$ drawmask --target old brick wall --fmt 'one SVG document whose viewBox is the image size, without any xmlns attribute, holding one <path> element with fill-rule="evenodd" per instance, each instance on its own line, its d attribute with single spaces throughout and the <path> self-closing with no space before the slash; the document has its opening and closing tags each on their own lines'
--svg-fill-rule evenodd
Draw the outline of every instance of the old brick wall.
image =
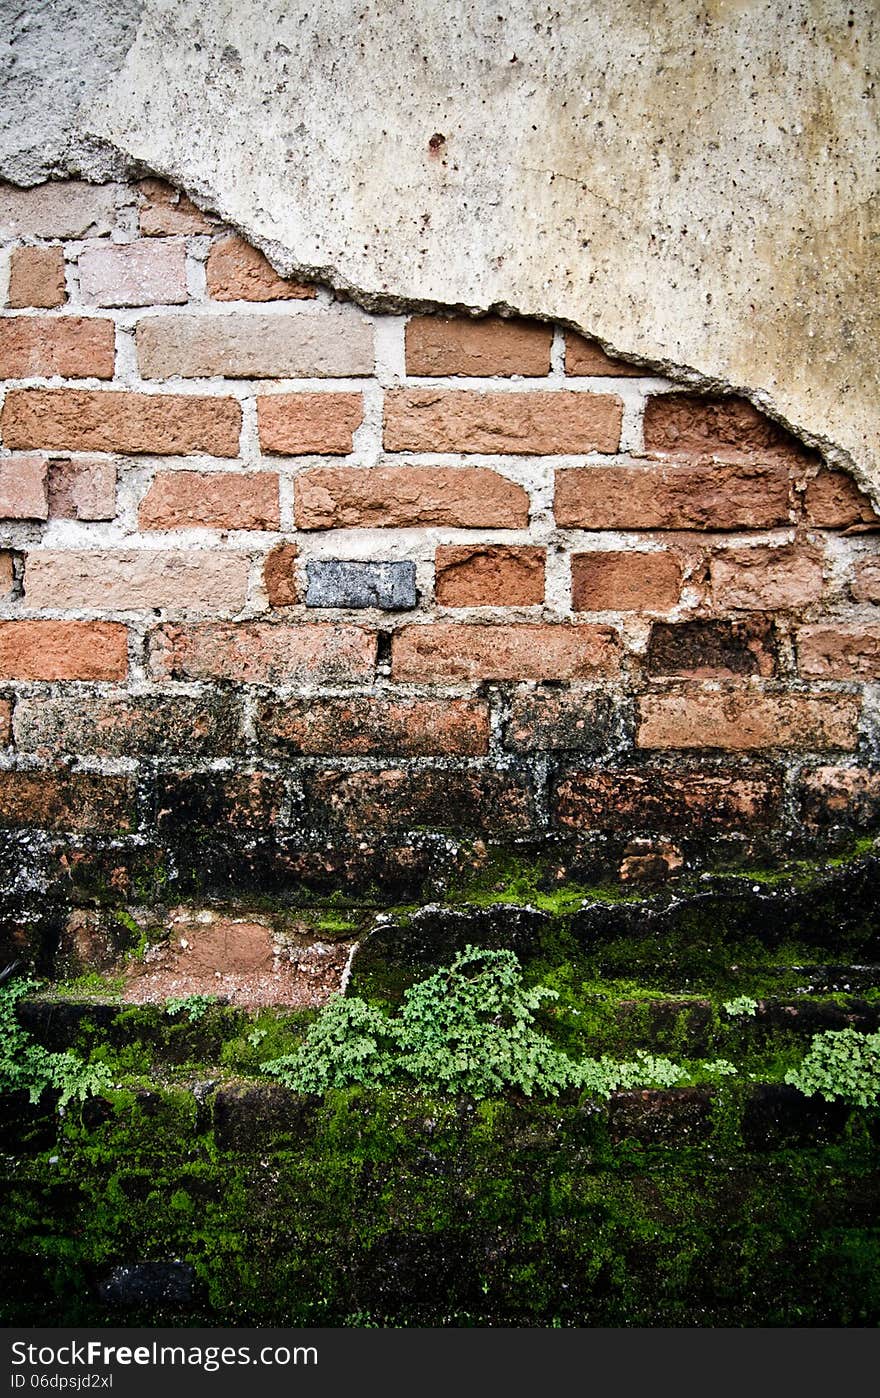
<svg viewBox="0 0 880 1398">
<path fill-rule="evenodd" d="M 392 895 L 402 868 L 422 878 L 466 845 L 471 861 L 493 840 L 585 853 L 617 868 L 632 839 L 664 836 L 687 850 L 783 848 L 840 827 L 871 825 L 880 804 L 877 682 L 880 678 L 880 518 L 854 484 L 740 400 L 701 398 L 604 355 L 598 346 L 548 324 L 439 315 L 370 315 L 320 289 L 279 279 L 261 254 L 157 180 L 135 186 L 64 183 L 0 191 L 2 254 L 0 507 L 2 543 L 0 818 L 16 861 L 42 861 L 44 877 L 137 891 L 144 869 L 214 889 L 376 886 Z"/>
</svg>

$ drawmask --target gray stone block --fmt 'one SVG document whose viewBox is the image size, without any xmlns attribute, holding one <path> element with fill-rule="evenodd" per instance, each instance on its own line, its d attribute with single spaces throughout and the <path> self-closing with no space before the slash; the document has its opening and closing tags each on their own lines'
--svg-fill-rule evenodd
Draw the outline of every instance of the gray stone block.
<svg viewBox="0 0 880 1398">
<path fill-rule="evenodd" d="M 416 607 L 415 565 L 412 561 L 374 563 L 337 560 L 319 560 L 308 563 L 306 605 L 313 607 L 358 608 L 376 607 L 386 610 L 404 610 Z"/>
</svg>

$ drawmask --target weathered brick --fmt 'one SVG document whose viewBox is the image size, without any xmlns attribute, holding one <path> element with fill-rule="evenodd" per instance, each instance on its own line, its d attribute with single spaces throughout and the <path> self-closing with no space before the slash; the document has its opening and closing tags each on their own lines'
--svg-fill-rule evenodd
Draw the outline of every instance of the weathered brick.
<svg viewBox="0 0 880 1398">
<path fill-rule="evenodd" d="M 71 316 L 50 317 L 19 316 L 0 319 L 0 377 L 10 379 L 59 376 L 75 378 L 112 378 L 114 370 L 115 334 L 112 321 Z"/>
<path fill-rule="evenodd" d="M 231 398 L 184 395 L 148 395 L 131 392 L 36 388 L 11 390 L 7 393 L 0 423 L 6 446 L 66 451 L 117 451 L 127 453 L 169 455 L 201 452 L 222 457 L 237 456 L 241 423 L 241 406 Z"/>
<path fill-rule="evenodd" d="M 33 828 L 82 832 L 110 833 L 132 830 L 134 822 L 134 785 L 128 777 L 99 774 L 44 771 L 7 771 L 0 771 L 0 826 L 8 828 Z"/>
<path fill-rule="evenodd" d="M 384 562 L 368 562 L 324 559 L 307 563 L 307 591 L 304 603 L 310 607 L 382 608 L 388 610 L 404 610 L 416 607 L 415 564 L 410 561 Z"/>
<path fill-rule="evenodd" d="M 0 597 L 8 596 L 12 589 L 14 581 L 13 555 L 3 550 L 0 554 Z"/>
<path fill-rule="evenodd" d="M 479 319 L 438 316 L 415 316 L 407 324 L 405 334 L 406 369 L 408 374 L 419 376 L 542 376 L 549 373 L 553 332 L 551 327 L 536 322 L 492 316 Z"/>
<path fill-rule="evenodd" d="M 563 827 L 578 830 L 671 830 L 677 833 L 767 825 L 778 818 L 781 798 L 781 782 L 775 774 L 764 770 L 729 773 L 679 767 L 674 768 L 628 768 L 600 771 L 569 771 L 560 775 L 552 797 L 556 821 Z"/>
<path fill-rule="evenodd" d="M 873 558 L 858 562 L 853 571 L 852 596 L 857 601 L 865 601 L 875 603 L 880 602 L 880 558 Z"/>
<path fill-rule="evenodd" d="M 57 246 L 47 247 L 18 247 L 11 251 L 7 305 L 12 308 L 54 308 L 63 304 L 67 299 L 63 248 Z"/>
<path fill-rule="evenodd" d="M 114 461 L 99 457 L 53 460 L 49 462 L 48 484 L 49 515 L 54 518 L 77 519 L 83 521 L 100 521 L 114 519 L 116 512 L 116 465 Z"/>
<path fill-rule="evenodd" d="M 117 623 L 43 620 L 0 621 L 0 678 L 31 680 L 117 680 L 126 678 L 128 668 L 127 627 Z"/>
<path fill-rule="evenodd" d="M 740 675 L 774 676 L 778 666 L 778 645 L 773 621 L 760 616 L 737 621 L 700 619 L 679 623 L 656 623 L 652 626 L 647 653 L 647 670 L 650 675 L 679 676 L 709 679 Z"/>
<path fill-rule="evenodd" d="M 250 831 L 275 834 L 280 823 L 284 792 L 284 780 L 274 773 L 257 772 L 229 774 L 183 772 L 179 773 L 160 773 L 157 779 L 157 824 L 160 832 L 182 831 L 187 835 L 199 828 L 224 835 Z"/>
<path fill-rule="evenodd" d="M 282 684 L 373 681 L 377 642 L 376 633 L 346 624 L 290 624 L 243 622 L 238 624 L 159 628 L 151 637 L 150 667 L 154 676 L 196 680 L 227 679 L 243 683 Z"/>
<path fill-rule="evenodd" d="M 400 467 L 365 468 L 347 467 L 321 467 L 301 473 L 295 480 L 295 519 L 298 529 L 308 529 L 445 526 L 452 527 L 526 528 L 528 522 L 530 501 L 523 487 L 486 468 L 432 467 Z"/>
<path fill-rule="evenodd" d="M 438 604 L 451 607 L 508 606 L 526 606 L 543 603 L 544 597 L 546 551 L 538 546 L 479 545 L 445 546 L 438 548 L 435 555 L 435 596 Z"/>
<path fill-rule="evenodd" d="M 172 610 L 237 611 L 245 604 L 249 559 L 239 552 L 140 550 L 66 550 L 34 549 L 26 556 L 24 589 L 25 601 L 29 607 L 79 608 L 100 611 L 143 610 L 157 608 Z"/>
<path fill-rule="evenodd" d="M 681 594 L 682 570 L 676 556 L 666 551 L 601 551 L 574 554 L 571 561 L 572 577 L 572 607 L 577 611 L 633 610 L 650 612 L 667 610 L 677 605 Z"/>
<path fill-rule="evenodd" d="M 548 751 L 573 751 L 595 754 L 604 752 L 611 743 L 615 719 L 614 704 L 608 694 L 577 690 L 565 692 L 531 692 L 518 695 L 513 699 L 504 728 L 504 747 L 516 752 Z"/>
<path fill-rule="evenodd" d="M 733 397 L 719 399 L 691 393 L 669 393 L 648 397 L 644 416 L 644 440 L 646 452 L 675 456 L 738 459 L 745 456 L 796 463 L 816 460 L 791 434 L 765 417 L 749 402 Z"/>
<path fill-rule="evenodd" d="M 788 469 L 775 465 L 659 466 L 641 462 L 632 464 L 564 469 L 557 471 L 554 508 L 559 526 L 590 529 L 686 529 L 726 531 L 742 528 L 763 528 L 788 523 L 791 514 Z"/>
<path fill-rule="evenodd" d="M 161 180 L 150 178 L 139 181 L 138 190 L 141 197 L 139 216 L 140 233 L 145 236 L 195 235 L 212 233 L 218 220 L 202 213 L 187 196 Z"/>
<path fill-rule="evenodd" d="M 801 627 L 797 635 L 798 668 L 801 674 L 810 678 L 849 680 L 871 680 L 880 678 L 880 625 L 867 625 L 856 623 L 836 623 Z"/>
<path fill-rule="evenodd" d="M 16 704 L 14 725 L 16 749 L 45 758 L 59 752 L 105 757 L 150 756 L 178 759 L 228 757 L 242 749 L 240 703 L 225 696 L 205 698 L 174 694 L 129 695 L 124 693 L 83 696 L 76 692 L 59 697 L 20 697 Z"/>
<path fill-rule="evenodd" d="M 859 827 L 874 827 L 880 817 L 880 771 L 863 768 L 842 768 L 838 766 L 826 766 L 811 770 L 804 775 L 800 790 L 800 817 L 810 825 L 849 825 Z"/>
<path fill-rule="evenodd" d="M 462 771 L 419 768 L 415 770 L 350 771 L 326 770 L 308 772 L 304 779 L 306 820 L 310 823 L 344 829 L 352 834 L 418 829 L 468 831 L 497 835 L 528 833 L 535 825 L 534 797 L 526 781 L 513 775 L 490 770 Z"/>
<path fill-rule="evenodd" d="M 242 473 L 181 471 L 158 472 L 139 508 L 139 527 L 145 530 L 169 530 L 202 527 L 225 530 L 277 530 L 279 526 L 279 492 L 278 475 L 268 472 Z"/>
<path fill-rule="evenodd" d="M 565 372 L 570 375 L 592 377 L 640 377 L 649 372 L 629 363 L 607 356 L 596 341 L 585 338 L 573 332 L 567 332 L 565 339 Z"/>
<path fill-rule="evenodd" d="M 266 556 L 263 567 L 263 580 L 270 608 L 293 605 L 298 601 L 295 567 L 297 553 L 295 544 L 283 543 L 273 548 Z"/>
<path fill-rule="evenodd" d="M 182 241 L 139 240 L 131 243 L 117 244 L 106 242 L 88 244 L 81 253 L 78 261 L 81 297 L 85 303 L 105 307 L 119 307 L 182 304 L 188 300 L 186 278 L 185 247 Z"/>
<path fill-rule="evenodd" d="M 307 392 L 291 394 L 278 394 L 257 398 L 259 440 L 264 451 L 284 455 L 320 454 L 325 455 L 344 455 L 352 451 L 354 432 L 363 422 L 363 399 L 360 393 Z"/>
<path fill-rule="evenodd" d="M 222 376 L 252 378 L 331 378 L 373 374 L 374 358 L 372 327 L 355 307 L 310 310 L 283 316 L 246 312 L 216 315 L 151 316 L 140 321 L 137 330 L 137 353 L 142 375 L 148 378 Z"/>
<path fill-rule="evenodd" d="M 682 692 L 642 696 L 638 701 L 637 747 L 648 749 L 716 748 L 729 750 L 794 749 L 816 750 L 837 748 L 850 751 L 857 745 L 860 699 L 847 695 L 766 694 L 749 691 L 728 692 L 696 689 Z"/>
<path fill-rule="evenodd" d="M 113 184 L 95 185 L 73 180 L 50 182 L 27 189 L 0 184 L 0 239 L 9 240 L 25 237 L 52 238 L 80 238 L 106 235 L 112 230 L 116 219 L 116 199 L 121 187 Z"/>
<path fill-rule="evenodd" d="M 462 681 L 536 679 L 576 679 L 613 674 L 618 670 L 620 661 L 617 633 L 608 626 L 544 624 L 483 625 L 434 622 L 429 625 L 408 626 L 394 634 L 392 645 L 392 674 L 397 681 Z"/>
<path fill-rule="evenodd" d="M 48 517 L 47 462 L 43 456 L 14 455 L 0 458 L 0 519 L 31 519 L 44 520 Z"/>
<path fill-rule="evenodd" d="M 316 294 L 315 287 L 280 277 L 262 253 L 237 235 L 230 235 L 215 243 L 210 250 L 207 262 L 207 286 L 212 298 L 223 301 L 242 300 L 256 302 L 297 299 L 312 299 Z"/>
<path fill-rule="evenodd" d="M 823 589 L 823 572 L 822 557 L 817 551 L 798 545 L 762 546 L 727 549 L 714 555 L 710 562 L 712 593 L 716 606 L 761 610 L 777 610 L 802 607 L 821 598 Z"/>
<path fill-rule="evenodd" d="M 880 515 L 876 512 L 870 499 L 858 486 L 852 477 L 843 471 L 823 470 L 808 482 L 805 497 L 805 509 L 808 522 L 814 526 L 832 528 L 845 528 L 863 523 L 880 525 Z"/>
<path fill-rule="evenodd" d="M 397 389 L 386 394 L 384 444 L 389 451 L 403 451 L 538 454 L 613 452 L 619 448 L 623 404 L 616 396 L 552 391 L 516 392 L 487 392 L 434 389 Z"/>
<path fill-rule="evenodd" d="M 453 699 L 447 700 L 357 696 L 350 698 L 267 700 L 258 705 L 255 717 L 255 732 L 260 749 L 271 754 L 289 753 L 314 756 L 380 756 L 415 757 L 448 754 L 479 757 L 489 751 L 489 708 L 484 701 Z"/>
</svg>

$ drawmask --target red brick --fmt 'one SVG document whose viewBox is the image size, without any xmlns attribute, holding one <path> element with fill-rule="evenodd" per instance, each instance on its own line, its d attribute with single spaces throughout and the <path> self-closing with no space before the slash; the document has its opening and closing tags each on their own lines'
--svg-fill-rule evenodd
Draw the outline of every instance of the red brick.
<svg viewBox="0 0 880 1398">
<path fill-rule="evenodd" d="M 284 455 L 321 454 L 349 454 L 353 446 L 353 434 L 363 421 L 363 397 L 359 393 L 308 392 L 291 394 L 277 394 L 258 398 L 257 403 L 260 444 L 264 451 Z"/>
<path fill-rule="evenodd" d="M 134 822 L 134 789 L 130 778 L 103 774 L 0 770 L 0 825 L 9 828 L 33 828 L 82 832 L 110 833 L 132 830 Z"/>
<path fill-rule="evenodd" d="M 640 377 L 650 372 L 629 363 L 607 356 L 596 341 L 585 338 L 573 332 L 567 332 L 565 352 L 565 373 L 574 376 L 599 377 Z"/>
<path fill-rule="evenodd" d="M 802 627 L 797 634 L 798 669 L 802 675 L 812 678 L 850 680 L 872 680 L 880 678 L 880 625 L 869 626 L 858 623 L 834 623 Z"/>
<path fill-rule="evenodd" d="M 392 645 L 392 674 L 397 681 L 455 682 L 464 681 L 534 679 L 577 679 L 617 673 L 620 661 L 617 633 L 607 626 L 535 624 L 491 625 L 434 622 L 428 625 L 407 626 L 394 634 Z"/>
<path fill-rule="evenodd" d="M 301 473 L 295 480 L 295 520 L 299 529 L 450 526 L 454 527 L 526 528 L 529 520 L 529 497 L 523 487 L 486 468 L 434 467 L 401 467 L 364 468 L 348 467 L 321 467 Z"/>
<path fill-rule="evenodd" d="M 393 755 L 400 758 L 439 755 L 484 756 L 489 750 L 489 708 L 483 701 L 357 697 L 269 700 L 258 706 L 255 718 L 255 731 L 260 748 L 271 753 L 341 756 Z"/>
<path fill-rule="evenodd" d="M 350 625 L 259 623 L 244 622 L 236 624 L 210 624 L 188 627 L 162 627 L 152 634 L 150 664 L 154 676 L 196 680 L 227 679 L 243 683 L 282 684 L 373 681 L 377 641 L 376 634 Z"/>
<path fill-rule="evenodd" d="M 98 457 L 50 461 L 49 465 L 48 486 L 49 514 L 52 518 L 77 519 L 83 521 L 101 521 L 114 519 L 116 512 L 116 465 L 114 461 Z"/>
<path fill-rule="evenodd" d="M 198 235 L 212 233 L 218 220 L 202 213 L 185 195 L 163 181 L 151 178 L 139 181 L 138 188 L 141 199 L 139 221 L 140 233 L 145 236 Z"/>
<path fill-rule="evenodd" d="M 52 317 L 19 316 L 0 319 L 0 377 L 10 379 L 59 376 L 75 378 L 112 378 L 114 370 L 115 344 L 114 325 L 108 320 L 70 316 Z"/>
<path fill-rule="evenodd" d="M 670 830 L 677 833 L 767 825 L 779 818 L 782 785 L 774 773 L 761 770 L 730 774 L 677 767 L 673 770 L 662 768 L 630 768 L 600 771 L 570 771 L 561 775 L 553 796 L 555 818 L 562 827 L 577 830 Z"/>
<path fill-rule="evenodd" d="M 17 309 L 30 307 L 48 309 L 61 306 L 67 299 L 63 248 L 57 246 L 47 247 L 20 247 L 13 249 L 11 254 L 7 303 L 10 308 Z"/>
<path fill-rule="evenodd" d="M 114 550 L 32 549 L 26 557 L 24 590 L 26 603 L 32 607 L 82 608 L 99 611 L 148 610 L 159 608 L 177 611 L 194 610 L 214 612 L 240 610 L 246 599 L 249 559 L 242 551 L 174 550 L 142 549 Z"/>
<path fill-rule="evenodd" d="M 266 556 L 263 567 L 263 579 L 270 607 L 281 607 L 295 604 L 298 600 L 295 567 L 297 553 L 295 544 L 283 543 L 273 548 Z"/>
<path fill-rule="evenodd" d="M 863 768 L 846 768 L 828 766 L 814 769 L 805 774 L 801 784 L 800 799 L 801 817 L 806 823 L 816 825 L 846 825 L 860 827 L 874 827 L 880 817 L 880 771 Z"/>
<path fill-rule="evenodd" d="M 14 576 L 13 557 L 11 553 L 4 551 L 0 553 L 0 597 L 9 595 L 12 591 L 14 580 Z"/>
<path fill-rule="evenodd" d="M 130 243 L 120 244 L 101 242 L 86 245 L 79 257 L 80 292 L 84 303 L 104 307 L 128 307 L 154 305 L 183 304 L 188 300 L 184 242 L 140 240 Z"/>
<path fill-rule="evenodd" d="M 7 392 L 0 425 L 6 446 L 66 451 L 118 451 L 133 454 L 175 455 L 201 452 L 227 458 L 238 454 L 242 410 L 235 399 L 189 395 L 150 395 L 128 392 L 61 389 L 18 389 Z"/>
<path fill-rule="evenodd" d="M 132 695 L 124 693 L 83 695 L 74 689 L 59 697 L 18 697 L 15 712 L 15 748 L 46 759 L 59 752 L 114 758 L 141 755 L 179 759 L 199 757 L 210 759 L 230 756 L 243 748 L 239 702 L 223 696 L 199 697 L 167 693 Z"/>
<path fill-rule="evenodd" d="M 213 244 L 207 260 L 207 283 L 210 296 L 216 300 L 227 301 L 243 300 L 254 302 L 313 298 L 316 292 L 314 287 L 281 277 L 276 273 L 262 253 L 237 235 L 231 235 Z"/>
<path fill-rule="evenodd" d="M 599 551 L 590 553 L 577 553 L 572 556 L 572 607 L 577 611 L 629 610 L 634 611 L 664 611 L 676 606 L 680 598 L 682 579 L 681 566 L 674 555 L 666 551 Z"/>
<path fill-rule="evenodd" d="M 451 607 L 506 606 L 528 606 L 542 603 L 544 599 L 545 566 L 546 552 L 540 547 L 495 545 L 440 546 L 435 553 L 435 596 L 438 604 Z"/>
<path fill-rule="evenodd" d="M 870 523 L 880 526 L 880 517 L 875 510 L 870 499 L 857 485 L 851 476 L 842 471 L 822 470 L 807 485 L 805 499 L 805 510 L 809 523 L 815 526 L 841 529 L 864 523 Z"/>
<path fill-rule="evenodd" d="M 0 621 L 0 678 L 31 680 L 110 680 L 125 679 L 128 668 L 126 626 L 116 623 L 42 620 Z"/>
<path fill-rule="evenodd" d="M 563 469 L 556 472 L 555 515 L 560 527 L 593 529 L 660 529 L 733 530 L 743 528 L 763 528 L 788 523 L 791 514 L 788 469 L 778 466 L 741 465 L 695 466 L 658 466 L 642 462 L 633 464 Z"/>
<path fill-rule="evenodd" d="M 426 830 L 472 831 L 489 834 L 524 834 L 531 830 L 535 824 L 534 799 L 526 781 L 499 771 L 431 769 L 422 768 L 373 771 L 320 770 L 305 774 L 305 810 L 310 823 L 341 827 L 356 837 L 368 832 Z"/>
<path fill-rule="evenodd" d="M 0 519 L 28 519 L 45 520 L 48 516 L 47 472 L 48 468 L 46 459 L 40 456 L 15 455 L 0 458 Z"/>
<path fill-rule="evenodd" d="M 487 392 L 434 389 L 399 389 L 386 393 L 384 446 L 391 451 L 404 451 L 539 454 L 614 452 L 619 448 L 623 404 L 616 396 L 555 391 L 513 392 Z"/>
<path fill-rule="evenodd" d="M 181 471 L 158 472 L 139 508 L 139 528 L 146 530 L 169 530 L 201 527 L 225 530 L 277 530 L 279 526 L 279 487 L 277 474 L 265 472 L 253 473 Z"/>
<path fill-rule="evenodd" d="M 592 691 L 573 691 L 531 692 L 516 695 L 511 703 L 508 718 L 504 728 L 504 745 L 508 750 L 518 752 L 547 751 L 577 751 L 597 754 L 606 750 L 612 742 L 615 712 L 610 696 Z"/>
<path fill-rule="evenodd" d="M 681 457 L 706 457 L 738 460 L 743 457 L 801 463 L 816 459 L 791 434 L 765 417 L 751 403 L 734 397 L 718 399 L 690 393 L 672 393 L 648 397 L 644 416 L 644 440 L 646 452 Z"/>
<path fill-rule="evenodd" d="M 861 561 L 855 566 L 851 591 L 855 600 L 876 603 L 880 602 L 880 558 L 873 558 Z"/>
<path fill-rule="evenodd" d="M 771 677 L 777 672 L 779 655 L 773 621 L 760 615 L 740 620 L 697 619 L 679 623 L 657 623 L 652 626 L 647 653 L 647 670 L 650 675 L 679 676 L 708 679 L 748 675 Z"/>
<path fill-rule="evenodd" d="M 5 746 L 10 743 L 12 735 L 12 702 L 3 698 L 0 702 L 0 744 Z"/>
<path fill-rule="evenodd" d="M 821 598 L 823 589 L 823 568 L 821 555 L 816 551 L 797 545 L 730 548 L 713 556 L 709 565 L 714 603 L 719 607 L 761 610 L 778 610 L 803 607 Z"/>
<path fill-rule="evenodd" d="M 534 322 L 492 316 L 480 319 L 461 317 L 415 316 L 407 324 L 405 334 L 407 374 L 418 376 L 543 376 L 549 373 L 553 332 L 551 327 Z"/>
<path fill-rule="evenodd" d="M 694 689 L 689 691 L 643 696 L 638 701 L 637 747 L 657 749 L 718 748 L 728 750 L 759 750 L 772 748 L 818 750 L 828 748 L 853 749 L 857 745 L 860 699 L 847 695 L 766 694 L 749 690 L 733 692 Z"/>
</svg>

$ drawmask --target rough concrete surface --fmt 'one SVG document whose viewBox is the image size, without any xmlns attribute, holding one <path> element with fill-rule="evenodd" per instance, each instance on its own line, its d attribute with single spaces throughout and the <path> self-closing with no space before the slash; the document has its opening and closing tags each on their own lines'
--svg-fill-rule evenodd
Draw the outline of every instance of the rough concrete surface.
<svg viewBox="0 0 880 1398">
<path fill-rule="evenodd" d="M 176 182 L 263 247 L 277 269 L 328 281 L 377 306 L 439 303 L 472 309 L 505 308 L 578 326 L 616 353 L 686 380 L 740 390 L 813 442 L 850 461 L 862 482 L 880 488 L 875 446 L 878 421 L 878 138 L 875 83 L 880 17 L 874 5 L 843 0 L 794 0 L 782 10 L 773 0 L 603 0 L 524 1 L 513 8 L 476 0 L 390 0 L 377 7 L 332 0 L 317 6 L 278 0 L 145 0 L 134 43 L 119 66 L 133 8 L 105 2 L 82 75 L 56 33 L 45 48 L 48 99 L 40 111 L 33 95 L 4 127 L 0 173 L 29 183 L 38 163 L 17 160 L 14 147 L 55 151 L 74 150 L 85 173 L 102 174 L 101 156 L 89 170 L 81 156 L 86 138 Z M 92 4 L 68 20 L 81 52 Z M 101 84 L 91 76 L 103 60 L 109 72 Z M 75 85 L 84 102 L 71 119 Z M 75 125 L 63 138 L 52 122 Z"/>
</svg>

